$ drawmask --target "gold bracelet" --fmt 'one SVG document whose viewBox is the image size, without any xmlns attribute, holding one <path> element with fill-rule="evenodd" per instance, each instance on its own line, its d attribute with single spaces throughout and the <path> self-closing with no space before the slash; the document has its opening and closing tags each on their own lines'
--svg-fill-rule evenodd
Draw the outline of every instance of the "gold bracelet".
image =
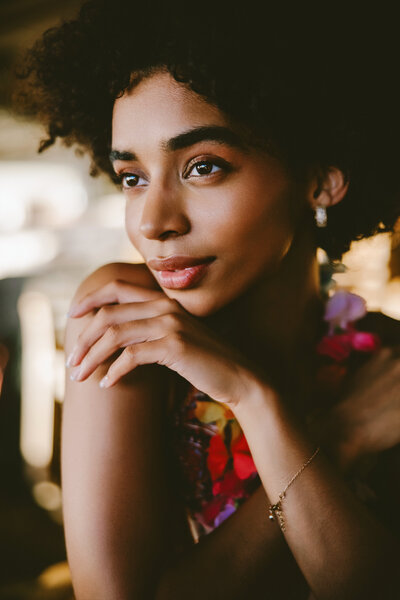
<svg viewBox="0 0 400 600">
<path fill-rule="evenodd" d="M 282 531 L 285 531 L 285 525 L 283 517 L 282 508 L 282 500 L 285 498 L 286 492 L 290 486 L 295 480 L 311 462 L 319 452 L 320 448 L 321 447 L 317 447 L 313 454 L 302 466 L 295 474 L 291 479 L 284 489 L 279 495 L 279 499 L 277 503 L 269 505 L 269 519 L 273 521 L 277 518 Z"/>
</svg>

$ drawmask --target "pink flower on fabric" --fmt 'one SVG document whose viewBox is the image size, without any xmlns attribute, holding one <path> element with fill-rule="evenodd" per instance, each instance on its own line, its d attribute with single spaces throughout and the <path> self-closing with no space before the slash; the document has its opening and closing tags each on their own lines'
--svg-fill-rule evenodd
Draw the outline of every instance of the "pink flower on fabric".
<svg viewBox="0 0 400 600">
<path fill-rule="evenodd" d="M 317 346 L 317 352 L 322 355 L 328 356 L 338 362 L 345 360 L 349 356 L 352 351 L 356 351 L 370 353 L 380 348 L 381 344 L 380 338 L 376 334 L 353 330 L 351 330 L 347 333 L 324 336 Z"/>
<path fill-rule="evenodd" d="M 381 340 L 377 335 L 372 333 L 359 331 L 355 331 L 352 335 L 352 345 L 354 349 L 363 352 L 373 352 L 381 347 Z"/>
<path fill-rule="evenodd" d="M 324 320 L 329 322 L 329 330 L 328 335 L 332 335 L 337 327 L 343 330 L 347 329 L 349 324 L 363 317 L 367 312 L 365 300 L 358 295 L 345 291 L 337 291 L 327 302 L 324 316 Z"/>
</svg>

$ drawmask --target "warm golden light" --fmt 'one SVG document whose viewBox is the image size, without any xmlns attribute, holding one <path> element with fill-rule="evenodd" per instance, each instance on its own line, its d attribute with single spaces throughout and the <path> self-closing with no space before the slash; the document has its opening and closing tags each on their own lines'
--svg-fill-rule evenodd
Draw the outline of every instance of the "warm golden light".
<svg viewBox="0 0 400 600">
<path fill-rule="evenodd" d="M 22 455 L 28 464 L 37 468 L 44 468 L 50 463 L 53 453 L 54 403 L 54 360 L 55 344 L 53 318 L 50 302 L 44 294 L 32 291 L 22 293 L 18 303 L 18 309 L 21 325 L 22 347 L 21 388 L 21 417 L 20 444 Z"/>
</svg>

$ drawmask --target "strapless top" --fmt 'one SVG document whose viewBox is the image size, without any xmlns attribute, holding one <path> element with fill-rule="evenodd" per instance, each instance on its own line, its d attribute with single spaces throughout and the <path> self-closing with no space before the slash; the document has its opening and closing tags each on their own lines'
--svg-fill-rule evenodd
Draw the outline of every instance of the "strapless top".
<svg viewBox="0 0 400 600">
<path fill-rule="evenodd" d="M 189 385 L 183 398 L 173 415 L 174 450 L 177 456 L 185 505 L 194 538 L 198 539 L 212 531 L 239 508 L 261 483 L 244 434 L 238 422 L 228 406 L 217 402 L 202 392 Z M 358 330 L 354 323 L 366 314 L 365 301 L 360 297 L 345 291 L 338 291 L 327 301 L 325 311 L 326 331 L 315 348 L 318 359 L 317 384 L 319 394 L 335 395 L 345 377 L 352 362 L 358 358 L 364 359 L 380 347 L 380 340 L 377 334 Z"/>
</svg>

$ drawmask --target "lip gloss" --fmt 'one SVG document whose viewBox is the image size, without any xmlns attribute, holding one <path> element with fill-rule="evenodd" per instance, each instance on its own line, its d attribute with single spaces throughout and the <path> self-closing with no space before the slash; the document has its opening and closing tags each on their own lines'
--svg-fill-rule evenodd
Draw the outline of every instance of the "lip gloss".
<svg viewBox="0 0 400 600">
<path fill-rule="evenodd" d="M 168 289 L 187 289 L 193 286 L 201 280 L 205 275 L 210 263 L 203 263 L 201 264 L 174 271 L 168 270 L 156 271 L 155 274 L 161 286 Z"/>
</svg>

